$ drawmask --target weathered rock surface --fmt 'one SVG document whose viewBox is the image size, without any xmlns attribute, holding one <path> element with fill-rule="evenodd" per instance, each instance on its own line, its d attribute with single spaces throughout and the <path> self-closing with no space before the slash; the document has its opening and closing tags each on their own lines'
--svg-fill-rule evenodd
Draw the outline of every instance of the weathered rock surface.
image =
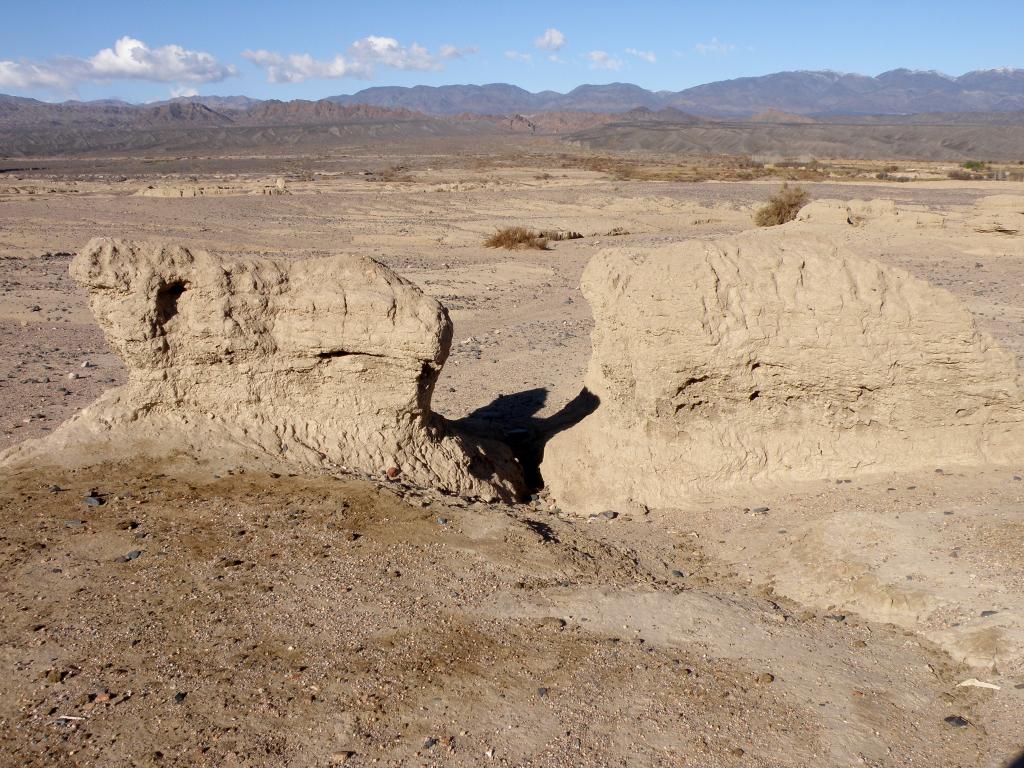
<svg viewBox="0 0 1024 768">
<path fill-rule="evenodd" d="M 443 306 L 371 258 L 342 256 L 295 261 L 220 257 L 180 247 L 94 238 L 71 263 L 72 277 L 89 290 L 90 307 L 111 345 L 128 365 L 128 383 L 108 393 L 45 439 L 25 443 L 0 456 L 0 463 L 11 465 L 48 461 L 81 465 L 140 453 L 165 454 L 177 451 L 203 457 L 279 463 L 299 468 L 339 468 L 394 476 L 468 496 L 510 498 L 521 489 L 521 469 L 506 447 L 457 432 L 430 410 L 432 391 L 451 344 L 452 324 Z"/>
<path fill-rule="evenodd" d="M 589 263 L 581 284 L 594 313 L 593 350 L 584 385 L 601 401 L 594 413 L 552 439 L 546 446 L 542 474 L 560 506 L 582 513 L 682 505 L 704 494 L 746 485 L 853 475 L 860 473 L 1004 462 L 1024 459 L 1024 393 L 1014 357 L 977 330 L 968 312 L 952 295 L 902 271 L 844 251 L 829 237 L 798 221 L 785 226 L 712 241 L 690 241 L 643 251 L 626 248 L 603 251 Z"/>
<path fill-rule="evenodd" d="M 978 232 L 1014 236 L 1024 234 L 1024 197 L 1015 195 L 993 195 L 981 199 L 975 204 L 975 208 L 979 213 L 968 221 L 968 226 Z"/>
</svg>

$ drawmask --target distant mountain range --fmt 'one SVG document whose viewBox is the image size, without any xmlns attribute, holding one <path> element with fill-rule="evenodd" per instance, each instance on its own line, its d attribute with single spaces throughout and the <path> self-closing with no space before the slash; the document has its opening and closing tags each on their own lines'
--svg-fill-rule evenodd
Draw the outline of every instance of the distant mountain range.
<svg viewBox="0 0 1024 768">
<path fill-rule="evenodd" d="M 679 91 L 650 91 L 633 84 L 582 85 L 564 94 L 553 91 L 531 92 L 510 84 L 385 87 L 371 87 L 349 95 L 331 96 L 319 101 L 266 102 L 243 96 L 197 96 L 137 106 L 120 101 L 68 102 L 57 105 L 16 97 L 0 96 L 0 121 L 19 111 L 26 117 L 36 109 L 67 118 L 86 110 L 115 121 L 141 110 L 167 107 L 173 104 L 202 106 L 232 122 L 258 119 L 262 109 L 279 119 L 291 117 L 304 121 L 352 116 L 322 106 L 326 101 L 345 107 L 370 107 L 431 116 L 483 115 L 534 115 L 547 112 L 583 112 L 614 115 L 638 109 L 657 111 L 669 109 L 715 119 L 738 119 L 781 113 L 829 120 L 839 116 L 900 115 L 924 113 L 1024 112 L 1024 69 L 977 70 L 954 78 L 937 72 L 896 69 L 874 77 L 825 71 L 794 71 L 715 82 Z M 167 116 L 173 119 L 218 120 L 198 110 Z"/>
<path fill-rule="evenodd" d="M 932 72 L 897 70 L 873 77 L 825 72 L 790 72 L 718 82 L 676 92 L 652 92 L 631 84 L 583 85 L 565 94 L 549 91 L 533 93 L 509 84 L 369 88 L 354 94 L 317 100 L 258 100 L 243 96 L 196 96 L 138 105 L 117 100 L 48 102 L 0 94 L 0 157 L 115 151 L 236 151 L 270 147 L 317 148 L 372 141 L 527 133 L 561 135 L 592 149 L 777 156 L 867 157 L 1024 160 L 1024 70 L 975 71 L 955 78 Z"/>
<path fill-rule="evenodd" d="M 549 91 L 533 93 L 509 84 L 396 87 L 372 87 L 350 95 L 327 97 L 340 104 L 363 104 L 415 110 L 429 115 L 530 113 L 552 111 L 625 112 L 641 106 L 653 110 L 672 108 L 703 116 L 719 118 L 742 118 L 773 111 L 812 116 L 904 114 L 927 112 L 1000 112 L 1024 110 L 1024 69 L 983 70 L 952 77 L 940 73 L 898 69 L 873 77 L 824 71 L 792 71 L 716 82 L 679 91 L 649 91 L 632 84 L 582 85 L 565 94 Z"/>
</svg>

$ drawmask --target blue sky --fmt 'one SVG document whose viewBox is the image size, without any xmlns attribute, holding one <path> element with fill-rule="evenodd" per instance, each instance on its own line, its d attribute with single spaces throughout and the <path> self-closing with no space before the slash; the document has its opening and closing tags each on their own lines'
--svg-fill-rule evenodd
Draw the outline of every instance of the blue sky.
<svg viewBox="0 0 1024 768">
<path fill-rule="evenodd" d="M 531 90 L 568 90 L 582 83 L 632 82 L 651 89 L 678 90 L 704 82 L 791 69 L 825 69 L 872 74 L 899 67 L 934 69 L 955 75 L 974 69 L 1024 66 L 1024 1 L 989 2 L 819 2 L 661 2 L 598 0 L 587 2 L 483 2 L 283 2 L 103 0 L 5 2 L 0 29 L 0 91 L 50 100 L 109 98 L 143 101 L 167 98 L 170 94 L 244 94 L 261 98 L 317 98 L 382 85 L 510 82 Z"/>
</svg>

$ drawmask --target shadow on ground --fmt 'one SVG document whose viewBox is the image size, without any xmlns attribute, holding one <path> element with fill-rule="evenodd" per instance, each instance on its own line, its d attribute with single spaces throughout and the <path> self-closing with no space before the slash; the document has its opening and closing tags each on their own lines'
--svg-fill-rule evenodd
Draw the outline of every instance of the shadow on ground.
<svg viewBox="0 0 1024 768">
<path fill-rule="evenodd" d="M 559 411 L 551 416 L 542 418 L 535 416 L 546 405 L 549 394 L 548 388 L 535 388 L 512 394 L 499 396 L 489 404 L 452 423 L 459 429 L 483 437 L 498 439 L 510 446 L 523 467 L 526 482 L 531 493 L 544 486 L 540 471 L 546 443 L 556 434 L 576 424 L 595 411 L 599 403 L 598 397 L 585 388 Z"/>
</svg>

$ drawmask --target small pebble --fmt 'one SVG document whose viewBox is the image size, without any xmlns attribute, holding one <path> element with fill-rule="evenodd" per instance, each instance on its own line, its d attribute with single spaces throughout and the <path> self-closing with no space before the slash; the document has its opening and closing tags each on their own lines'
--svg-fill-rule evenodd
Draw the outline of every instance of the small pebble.
<svg viewBox="0 0 1024 768">
<path fill-rule="evenodd" d="M 429 737 L 424 740 L 423 745 L 423 749 L 432 749 L 438 742 L 437 738 Z"/>
<path fill-rule="evenodd" d="M 134 550 L 129 552 L 125 555 L 118 559 L 118 562 L 129 562 L 140 557 L 144 552 L 140 550 Z"/>
<path fill-rule="evenodd" d="M 100 506 L 104 504 L 104 502 L 102 498 L 95 496 L 89 496 L 84 498 L 84 503 L 89 506 Z"/>
<path fill-rule="evenodd" d="M 177 692 L 174 697 L 174 703 L 180 704 L 184 702 L 187 696 L 186 692 Z"/>
<path fill-rule="evenodd" d="M 971 723 L 965 718 L 958 715 L 944 717 L 944 722 L 954 727 L 960 728 L 968 726 Z"/>
<path fill-rule="evenodd" d="M 542 698 L 546 698 L 548 694 L 548 687 L 539 687 L 537 690 L 538 697 Z"/>
</svg>

